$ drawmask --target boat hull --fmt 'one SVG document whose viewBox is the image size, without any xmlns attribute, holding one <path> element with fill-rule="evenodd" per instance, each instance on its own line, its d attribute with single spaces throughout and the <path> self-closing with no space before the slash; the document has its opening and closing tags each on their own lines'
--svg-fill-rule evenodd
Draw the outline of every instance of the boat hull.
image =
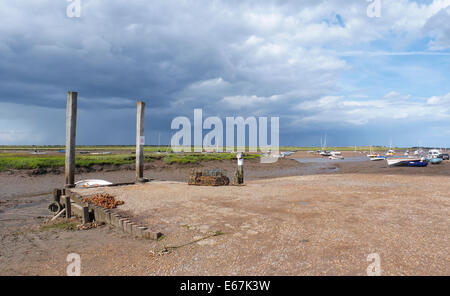
<svg viewBox="0 0 450 296">
<path fill-rule="evenodd" d="M 386 160 L 388 165 L 391 167 L 398 166 L 408 166 L 408 163 L 413 162 L 420 162 L 421 160 L 422 159 L 418 159 L 400 158 L 387 158 Z"/>
<path fill-rule="evenodd" d="M 408 162 L 407 165 L 409 167 L 425 167 L 429 164 L 428 163 L 427 161 L 410 161 L 412 162 Z"/>
<path fill-rule="evenodd" d="M 95 179 L 91 179 L 89 180 L 85 180 L 79 181 L 75 183 L 75 187 L 80 188 L 84 188 L 99 187 L 112 185 L 113 183 L 103 180 Z"/>
<path fill-rule="evenodd" d="M 438 164 L 442 163 L 443 159 L 439 158 L 432 158 L 434 159 L 429 159 L 429 162 L 432 164 Z"/>
</svg>

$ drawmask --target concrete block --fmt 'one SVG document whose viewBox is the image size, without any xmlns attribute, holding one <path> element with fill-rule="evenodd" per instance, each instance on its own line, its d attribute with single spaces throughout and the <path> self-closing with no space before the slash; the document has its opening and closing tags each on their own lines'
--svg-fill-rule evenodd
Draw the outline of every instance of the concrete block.
<svg viewBox="0 0 450 296">
<path fill-rule="evenodd" d="M 136 235 L 139 237 L 144 237 L 144 231 L 147 230 L 147 227 L 141 226 L 137 226 L 136 229 Z"/>
<path fill-rule="evenodd" d="M 109 224 L 111 224 L 111 212 L 108 210 L 104 210 L 105 220 L 106 220 L 105 222 Z"/>
<path fill-rule="evenodd" d="M 83 207 L 82 207 L 74 202 L 71 202 L 71 212 L 72 216 L 77 216 L 82 217 L 83 215 Z"/>
<path fill-rule="evenodd" d="M 148 230 L 148 229 L 143 232 L 144 235 L 143 236 L 148 239 L 156 240 L 160 238 L 163 234 L 159 232 L 149 231 L 151 230 Z"/>
<path fill-rule="evenodd" d="M 99 210 L 101 222 L 106 222 L 106 217 L 105 213 L 104 208 L 103 208 L 99 206 L 98 208 Z"/>
<path fill-rule="evenodd" d="M 119 221 L 119 228 L 120 228 L 125 231 L 124 225 L 127 220 L 128 222 L 128 220 L 124 218 L 120 218 Z"/>
<path fill-rule="evenodd" d="M 126 225 L 126 232 L 130 234 L 132 234 L 132 226 L 133 224 L 130 220 Z"/>
<path fill-rule="evenodd" d="M 133 223 L 132 226 L 132 234 L 136 236 L 140 236 L 139 235 L 138 229 L 139 225 Z"/>
<path fill-rule="evenodd" d="M 99 207 L 101 206 L 94 205 L 95 220 L 98 222 L 105 222 L 104 211 L 103 213 L 103 208 Z"/>
<path fill-rule="evenodd" d="M 111 224 L 116 227 L 119 227 L 119 217 L 118 215 L 114 213 L 110 213 L 110 216 Z"/>
<path fill-rule="evenodd" d="M 95 220 L 96 222 L 100 222 L 100 215 L 99 211 L 98 206 L 94 205 L 92 205 L 92 209 L 94 213 Z"/>
<path fill-rule="evenodd" d="M 106 217 L 105 209 L 101 207 L 99 207 L 101 218 L 102 220 L 101 221 L 105 223 L 107 222 Z"/>
</svg>

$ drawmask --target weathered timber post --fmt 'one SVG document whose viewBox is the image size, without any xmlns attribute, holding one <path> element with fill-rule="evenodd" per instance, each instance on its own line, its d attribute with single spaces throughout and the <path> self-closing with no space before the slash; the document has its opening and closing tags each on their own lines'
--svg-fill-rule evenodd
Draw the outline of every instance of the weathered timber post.
<svg viewBox="0 0 450 296">
<path fill-rule="evenodd" d="M 68 196 L 64 196 L 64 200 L 66 212 L 66 218 L 71 218 L 71 201 L 70 196 L 66 195 Z"/>
<path fill-rule="evenodd" d="M 62 193 L 61 189 L 57 189 L 57 188 L 53 190 L 53 200 L 58 203 L 60 203 L 60 198 L 62 194 Z"/>
<path fill-rule="evenodd" d="M 62 190 L 60 189 L 54 189 L 53 192 L 53 200 L 48 207 L 49 211 L 52 213 L 58 213 L 60 212 L 62 207 L 61 204 L 61 200 Z"/>
<path fill-rule="evenodd" d="M 82 206 L 82 216 L 83 224 L 89 223 L 90 221 L 89 213 L 89 209 L 88 206 L 84 206 L 83 208 Z"/>
<path fill-rule="evenodd" d="M 74 187 L 75 160 L 76 131 L 77 111 L 77 97 L 78 93 L 69 91 L 67 98 L 66 121 L 66 144 L 65 151 L 66 155 L 65 164 L 65 187 L 70 188 Z"/>
<path fill-rule="evenodd" d="M 144 134 L 145 108 L 145 102 L 137 102 L 137 115 L 136 138 L 136 182 L 143 183 L 149 180 L 143 178 L 144 166 L 144 152 L 145 138 Z"/>
</svg>

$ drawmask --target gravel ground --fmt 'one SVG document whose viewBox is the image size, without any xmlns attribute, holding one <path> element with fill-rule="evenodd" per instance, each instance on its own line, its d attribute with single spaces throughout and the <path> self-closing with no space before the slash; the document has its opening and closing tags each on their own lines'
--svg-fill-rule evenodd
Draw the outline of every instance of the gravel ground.
<svg viewBox="0 0 450 296">
<path fill-rule="evenodd" d="M 244 187 L 197 187 L 175 182 L 160 182 L 116 188 L 86 190 L 90 192 L 107 192 L 126 202 L 120 209 L 134 218 L 165 234 L 164 239 L 155 245 L 153 252 L 157 253 L 166 248 L 169 252 L 155 259 L 147 259 L 151 272 L 155 274 L 184 275 L 365 275 L 368 264 L 367 256 L 372 253 L 380 254 L 383 275 L 449 275 L 449 199 L 450 185 L 447 177 L 427 177 L 387 175 L 348 175 L 301 176 L 248 182 Z"/>
<path fill-rule="evenodd" d="M 252 177 L 242 187 L 198 187 L 172 181 L 154 181 L 148 184 L 104 189 L 82 190 L 84 194 L 107 191 L 126 203 L 116 210 L 165 234 L 159 242 L 135 239 L 109 226 L 82 231 L 71 231 L 54 229 L 43 231 L 40 225 L 45 219 L 46 195 L 34 196 L 32 192 L 45 193 L 58 186 L 60 176 L 47 175 L 41 176 L 0 175 L 0 218 L 5 218 L 0 224 L 0 275 L 66 275 L 66 255 L 74 251 L 82 256 L 82 275 L 365 275 L 368 265 L 367 256 L 372 253 L 380 254 L 382 275 L 450 275 L 449 252 L 449 222 L 450 163 L 427 168 L 388 168 L 382 163 L 331 163 L 314 167 L 285 160 L 290 165 L 265 169 L 255 164 L 247 170 Z M 184 180 L 189 168 L 172 169 L 156 168 L 145 172 L 148 177 L 162 176 L 160 180 Z M 117 182 L 126 182 L 132 179 L 134 171 L 101 172 L 105 179 Z M 17 223 L 7 219 L 11 216 L 22 218 L 26 223 Z M 270 179 L 278 171 L 281 176 L 291 174 L 296 176 Z M 82 178 L 99 176 L 99 172 L 77 176 Z M 210 163 L 202 167 L 218 166 Z M 292 157 L 303 157 L 300 153 Z"/>
</svg>

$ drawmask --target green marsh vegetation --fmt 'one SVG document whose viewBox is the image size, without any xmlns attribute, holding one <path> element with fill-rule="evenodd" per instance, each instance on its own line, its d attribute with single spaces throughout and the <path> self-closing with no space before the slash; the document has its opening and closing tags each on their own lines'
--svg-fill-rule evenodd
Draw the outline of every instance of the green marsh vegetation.
<svg viewBox="0 0 450 296">
<path fill-rule="evenodd" d="M 16 170 L 37 169 L 57 168 L 64 167 L 65 161 L 65 156 L 63 153 L 59 154 L 42 154 L 20 153 L 0 153 L 0 171 L 3 171 L 12 169 Z M 236 159 L 235 154 L 231 153 L 163 153 L 159 154 L 155 153 L 145 153 L 144 158 L 146 163 L 161 160 L 168 164 L 183 164 L 196 163 L 204 161 L 225 160 L 231 160 Z M 118 154 L 98 155 L 82 155 L 78 154 L 76 158 L 76 166 L 88 168 L 94 165 L 122 165 L 135 163 L 135 155 L 130 153 L 122 153 Z M 255 159 L 261 156 L 254 154 L 245 155 L 245 159 Z"/>
<path fill-rule="evenodd" d="M 59 168 L 64 167 L 65 158 L 64 151 L 64 146 L 0 146 L 0 171 L 8 170 Z M 76 162 L 76 167 L 90 167 L 94 165 L 114 165 L 135 164 L 135 154 L 131 153 L 135 150 L 135 146 L 77 146 L 77 152 L 85 152 L 98 153 L 97 155 L 89 154 L 81 154 L 77 153 Z M 203 161 L 218 161 L 231 160 L 235 159 L 235 153 L 172 153 L 170 146 L 147 146 L 144 148 L 145 154 L 145 162 L 151 162 L 157 160 L 161 160 L 168 164 L 186 164 L 197 163 Z M 279 151 L 315 151 L 320 149 L 317 147 L 306 147 L 282 146 Z M 327 150 L 346 151 L 354 151 L 355 147 L 327 147 Z M 259 158 L 260 154 L 246 154 L 244 158 L 249 159 Z M 380 146 L 374 146 L 372 151 L 384 151 L 388 148 Z M 356 148 L 357 151 L 369 151 L 369 147 L 362 146 Z M 43 152 L 48 154 L 32 154 L 33 151 Z M 108 151 L 113 154 L 101 154 L 101 151 Z"/>
</svg>

